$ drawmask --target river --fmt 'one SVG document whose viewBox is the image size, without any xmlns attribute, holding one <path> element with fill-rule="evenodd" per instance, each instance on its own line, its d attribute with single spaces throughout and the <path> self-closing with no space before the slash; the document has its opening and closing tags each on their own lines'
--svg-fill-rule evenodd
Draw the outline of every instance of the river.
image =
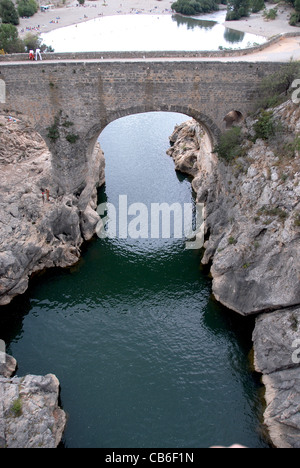
<svg viewBox="0 0 300 468">
<path fill-rule="evenodd" d="M 253 448 L 267 448 L 261 429 L 262 409 L 261 386 L 257 375 L 252 373 L 249 357 L 253 319 L 243 318 L 221 306 L 212 296 L 210 279 L 207 271 L 200 267 L 201 250 L 186 250 L 184 239 L 120 239 L 114 238 L 100 239 L 96 237 L 83 248 L 82 260 L 75 267 L 64 270 L 53 270 L 34 279 L 27 293 L 3 309 L 0 317 L 1 337 L 6 341 L 8 352 L 18 360 L 18 375 L 55 373 L 61 384 L 61 405 L 69 416 L 62 446 L 68 448 L 191 448 L 240 443 Z M 189 178 L 175 172 L 173 160 L 166 154 L 169 143 L 168 139 L 176 124 L 188 120 L 185 115 L 168 113 L 149 113 L 125 117 L 109 124 L 100 135 L 100 143 L 106 157 L 106 185 L 99 190 L 99 203 L 105 200 L 117 206 L 120 195 L 126 195 L 130 204 L 139 202 L 149 206 L 154 202 L 179 203 L 195 203 Z"/>
</svg>

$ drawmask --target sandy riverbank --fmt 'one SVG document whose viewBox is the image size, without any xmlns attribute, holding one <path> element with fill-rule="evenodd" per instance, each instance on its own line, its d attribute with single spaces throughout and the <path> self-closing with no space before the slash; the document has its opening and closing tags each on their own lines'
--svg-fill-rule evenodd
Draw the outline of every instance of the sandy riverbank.
<svg viewBox="0 0 300 468">
<path fill-rule="evenodd" d="M 289 25 L 289 20 L 291 13 L 293 10 L 292 8 L 286 5 L 280 5 L 277 9 L 277 16 L 275 20 L 271 20 L 267 21 L 263 16 L 262 12 L 252 14 L 247 18 L 241 19 L 237 21 L 227 21 L 224 23 L 227 27 L 238 30 L 244 32 L 251 33 L 267 37 L 269 38 L 281 33 L 294 32 L 300 32 L 300 27 L 294 27 Z M 267 9 L 276 8 L 276 5 L 272 4 L 267 4 Z"/>
<path fill-rule="evenodd" d="M 30 18 L 20 20 L 19 31 L 20 36 L 22 37 L 31 31 L 35 33 L 45 33 L 55 29 L 83 22 L 104 16 L 114 15 L 137 14 L 172 14 L 171 6 L 174 0 L 105 0 L 86 0 L 85 6 L 80 6 L 76 0 L 72 0 L 67 6 L 53 8 L 49 11 L 43 13 L 39 12 Z M 300 31 L 300 27 L 293 27 L 288 24 L 289 19 L 292 9 L 286 5 L 278 6 L 278 15 L 276 19 L 271 21 L 266 21 L 261 12 L 244 19 L 237 21 L 224 21 L 224 25 L 230 28 L 245 32 L 261 35 L 269 38 L 279 33 Z M 266 8 L 274 8 L 274 5 L 270 4 Z"/>
<path fill-rule="evenodd" d="M 79 23 L 97 18 L 103 16 L 133 14 L 172 14 L 171 6 L 174 0 L 106 0 L 105 4 L 103 0 L 86 1 L 84 6 L 80 6 L 76 0 L 70 2 L 67 6 L 55 8 L 43 13 L 39 12 L 32 17 L 27 19 L 20 18 L 19 33 L 21 37 L 30 31 L 41 33 L 49 32 L 55 29 Z"/>
</svg>

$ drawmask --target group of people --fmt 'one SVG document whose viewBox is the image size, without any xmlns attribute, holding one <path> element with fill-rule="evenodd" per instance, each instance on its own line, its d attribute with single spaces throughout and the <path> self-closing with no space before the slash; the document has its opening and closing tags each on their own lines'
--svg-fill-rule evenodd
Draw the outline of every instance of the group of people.
<svg viewBox="0 0 300 468">
<path fill-rule="evenodd" d="M 43 204 L 45 202 L 45 198 L 46 196 L 46 201 L 50 201 L 50 193 L 48 189 L 44 190 L 45 189 L 41 189 L 42 197 Z"/>
<path fill-rule="evenodd" d="M 34 51 L 31 49 L 29 52 L 29 60 L 35 61 L 34 60 L 38 61 L 37 60 L 39 59 L 42 60 L 41 50 L 38 48 L 35 50 L 35 54 Z"/>
</svg>

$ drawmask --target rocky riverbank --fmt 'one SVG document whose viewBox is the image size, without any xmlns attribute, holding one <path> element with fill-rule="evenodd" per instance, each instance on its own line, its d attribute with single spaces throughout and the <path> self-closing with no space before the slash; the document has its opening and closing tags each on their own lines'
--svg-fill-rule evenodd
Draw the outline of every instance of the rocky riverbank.
<svg viewBox="0 0 300 468">
<path fill-rule="evenodd" d="M 17 363 L 11 356 L 6 355 L 4 360 L 2 352 L 0 367 L 0 448 L 56 448 L 61 441 L 62 436 L 66 423 L 66 413 L 58 406 L 59 390 L 59 383 L 57 379 L 54 375 L 50 374 L 43 376 L 26 375 L 25 377 L 12 377 L 16 369 Z"/>
<path fill-rule="evenodd" d="M 53 267 L 65 267 L 73 265 L 80 257 L 80 247 L 84 241 L 91 238 L 100 219 L 95 210 L 97 205 L 97 187 L 104 182 L 104 156 L 98 145 L 95 150 L 87 173 L 86 188 L 81 195 L 64 195 L 55 183 L 51 161 L 51 155 L 43 139 L 32 129 L 20 121 L 0 116 L 0 167 L 1 171 L 0 192 L 0 305 L 8 304 L 15 296 L 23 293 L 27 289 L 30 276 L 39 271 Z"/>
<path fill-rule="evenodd" d="M 300 427 L 299 406 L 300 402 L 299 365 L 295 340 L 300 339 L 300 288 L 299 275 L 300 203 L 300 162 L 298 140 L 300 121 L 300 107 L 289 101 L 272 110 L 274 125 L 278 124 L 278 139 L 256 139 L 254 129 L 257 118 L 247 119 L 242 125 L 243 142 L 238 155 L 230 162 L 224 161 L 213 152 L 207 135 L 196 121 L 190 121 L 176 128 L 170 139 L 172 146 L 168 152 L 174 158 L 176 169 L 193 176 L 192 186 L 197 194 L 197 201 L 205 203 L 205 222 L 206 242 L 202 264 L 210 264 L 213 281 L 213 293 L 218 300 L 229 308 L 243 315 L 257 314 L 256 325 L 253 337 L 256 370 L 263 374 L 263 380 L 266 390 L 266 400 L 265 423 L 275 447 L 300 447 Z"/>
</svg>

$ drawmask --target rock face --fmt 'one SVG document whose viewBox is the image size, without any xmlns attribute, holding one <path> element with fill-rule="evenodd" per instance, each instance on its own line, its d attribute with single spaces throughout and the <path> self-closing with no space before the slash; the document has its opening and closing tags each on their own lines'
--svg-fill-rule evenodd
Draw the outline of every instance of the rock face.
<svg viewBox="0 0 300 468">
<path fill-rule="evenodd" d="M 1 370 L 4 371 L 4 375 L 0 373 L 0 448 L 56 448 L 60 443 L 66 423 L 66 415 L 63 410 L 59 408 L 58 404 L 59 388 L 59 383 L 56 377 L 51 374 L 44 376 L 40 376 L 28 375 L 24 377 L 10 377 L 15 370 L 16 362 L 12 357 L 6 355 L 6 361 L 10 364 L 7 366 L 3 366 Z"/>
<path fill-rule="evenodd" d="M 89 240 L 95 232 L 95 228 L 100 219 L 96 211 L 97 195 L 97 187 L 104 182 L 104 156 L 97 144 L 92 156 L 86 176 L 86 185 L 81 193 L 65 195 L 55 181 L 51 161 L 51 155 L 45 143 L 38 134 L 19 121 L 0 117 L 0 168 L 1 172 L 0 189 L 0 305 L 8 304 L 16 295 L 21 294 L 27 289 L 29 278 L 35 272 L 52 267 L 67 267 L 77 262 L 80 256 L 80 247 L 84 240 Z"/>
<path fill-rule="evenodd" d="M 176 129 L 171 138 L 177 142 L 169 152 L 172 156 L 178 169 L 182 171 L 189 166 L 184 172 L 194 176 L 193 187 L 197 195 L 197 201 L 205 203 L 205 226 L 207 238 L 205 254 L 202 260 L 204 264 L 212 263 L 213 291 L 217 299 L 229 308 L 241 314 L 246 315 L 300 304 L 300 284 L 299 280 L 300 260 L 298 253 L 300 234 L 300 159 L 298 155 L 284 161 L 264 140 L 257 140 L 255 144 L 249 141 L 246 148 L 241 149 L 241 157 L 237 157 L 231 164 L 226 164 L 210 151 L 206 152 L 208 145 L 205 139 L 202 148 L 199 139 L 201 132 L 193 121 Z M 277 114 L 284 125 L 284 116 L 290 110 L 289 122 L 299 114 L 298 106 L 288 103 L 277 109 Z M 251 132 L 251 121 L 244 127 L 245 132 Z M 187 163 L 184 163 L 184 155 L 187 148 Z M 185 134 L 189 144 L 183 143 Z M 194 144 L 191 136 L 194 131 Z M 194 150 L 194 159 L 190 156 Z"/>
<path fill-rule="evenodd" d="M 253 334 L 254 350 L 254 362 L 256 370 L 263 374 L 262 380 L 266 388 L 265 398 L 267 406 L 264 416 L 265 423 L 268 429 L 273 444 L 279 448 L 300 448 L 300 368 L 300 307 L 286 310 L 282 310 L 260 316 L 256 320 L 256 326 Z"/>
<path fill-rule="evenodd" d="M 289 101 L 272 110 L 274 122 L 280 123 L 279 137 L 267 140 L 254 138 L 256 118 L 248 119 L 241 125 L 244 138 L 238 155 L 229 163 L 224 161 L 213 152 L 208 137 L 195 121 L 189 121 L 176 128 L 170 139 L 172 146 L 168 152 L 173 157 L 177 169 L 194 177 L 192 184 L 197 196 L 197 201 L 205 204 L 205 226 L 206 240 L 202 263 L 211 265 L 212 285 L 214 296 L 227 307 L 243 315 L 257 314 L 255 331 L 253 336 L 256 370 L 263 374 L 263 381 L 266 388 L 266 403 L 265 422 L 274 445 L 278 447 L 300 447 L 300 420 L 299 416 L 300 398 L 299 363 L 292 359 L 296 338 L 300 339 L 300 281 L 300 262 L 299 251 L 300 229 L 300 163 L 298 139 L 300 128 L 300 108 Z"/>
</svg>

